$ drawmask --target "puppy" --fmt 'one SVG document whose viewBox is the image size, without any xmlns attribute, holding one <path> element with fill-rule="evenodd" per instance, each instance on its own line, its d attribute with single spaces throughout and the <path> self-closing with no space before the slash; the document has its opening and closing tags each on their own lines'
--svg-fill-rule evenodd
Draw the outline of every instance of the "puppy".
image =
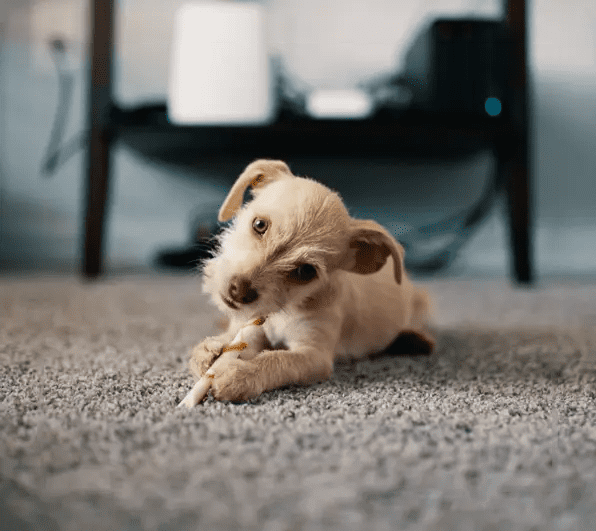
<svg viewBox="0 0 596 531">
<path fill-rule="evenodd" d="M 339 195 L 315 180 L 294 176 L 284 161 L 258 160 L 249 165 L 236 181 L 219 211 L 219 221 L 235 220 L 219 237 L 219 249 L 203 265 L 204 290 L 229 319 L 229 326 L 223 334 L 207 338 L 192 350 L 190 368 L 195 377 L 200 378 L 248 320 L 262 316 L 268 317 L 263 327 L 268 345 L 252 360 L 234 359 L 216 369 L 212 385 L 213 396 L 218 400 L 241 401 L 255 397 L 268 390 L 291 384 L 308 384 L 329 378 L 333 371 L 334 360 L 341 357 L 361 357 L 383 351 L 393 344 L 405 341 L 419 352 L 428 353 L 433 349 L 432 339 L 425 333 L 428 305 L 426 294 L 412 285 L 404 268 L 404 249 L 385 229 L 374 221 L 351 218 Z M 245 190 L 250 187 L 253 199 L 242 206 Z"/>
</svg>

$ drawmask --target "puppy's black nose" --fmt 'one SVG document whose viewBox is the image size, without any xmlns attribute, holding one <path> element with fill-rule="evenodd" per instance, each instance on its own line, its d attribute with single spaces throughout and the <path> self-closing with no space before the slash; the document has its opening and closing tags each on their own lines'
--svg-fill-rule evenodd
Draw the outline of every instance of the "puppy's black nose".
<svg viewBox="0 0 596 531">
<path fill-rule="evenodd" d="M 249 280 L 243 277 L 233 277 L 230 282 L 228 290 L 228 294 L 231 299 L 237 303 L 246 304 L 254 302 L 258 297 L 258 293 L 252 286 Z"/>
</svg>

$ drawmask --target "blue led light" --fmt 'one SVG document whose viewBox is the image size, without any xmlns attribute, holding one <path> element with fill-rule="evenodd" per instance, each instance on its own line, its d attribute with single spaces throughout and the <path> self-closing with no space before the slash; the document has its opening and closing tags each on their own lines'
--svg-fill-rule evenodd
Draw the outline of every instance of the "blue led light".
<svg viewBox="0 0 596 531">
<path fill-rule="evenodd" d="M 491 116 L 496 116 L 500 114 L 502 107 L 501 103 L 499 99 L 494 97 L 488 97 L 485 103 L 485 109 L 487 113 Z"/>
</svg>

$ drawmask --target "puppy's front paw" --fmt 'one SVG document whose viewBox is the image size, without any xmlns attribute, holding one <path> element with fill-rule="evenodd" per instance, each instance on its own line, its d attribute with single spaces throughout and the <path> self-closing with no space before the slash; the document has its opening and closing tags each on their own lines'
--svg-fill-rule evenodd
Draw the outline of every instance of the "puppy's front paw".
<svg viewBox="0 0 596 531">
<path fill-rule="evenodd" d="M 213 363 L 220 355 L 225 344 L 215 338 L 209 337 L 194 347 L 191 352 L 191 356 L 189 362 L 189 367 L 196 378 L 201 378 Z"/>
<path fill-rule="evenodd" d="M 214 376 L 211 389 L 213 395 L 217 400 L 237 402 L 245 401 L 260 395 L 262 390 L 258 381 L 255 364 L 253 362 L 241 360 L 237 358 L 221 364 L 219 363 L 213 368 Z"/>
</svg>

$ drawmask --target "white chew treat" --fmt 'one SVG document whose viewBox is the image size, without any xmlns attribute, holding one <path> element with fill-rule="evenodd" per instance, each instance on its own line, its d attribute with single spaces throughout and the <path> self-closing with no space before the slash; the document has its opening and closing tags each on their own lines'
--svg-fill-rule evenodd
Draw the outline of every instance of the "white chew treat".
<svg viewBox="0 0 596 531">
<path fill-rule="evenodd" d="M 236 336 L 230 345 L 232 347 L 244 343 L 246 346 L 241 350 L 237 350 L 237 355 L 242 359 L 253 359 L 258 353 L 262 351 L 265 345 L 266 339 L 262 324 L 255 324 L 259 322 L 253 321 L 241 328 Z"/>
<path fill-rule="evenodd" d="M 185 406 L 190 409 L 201 402 L 209 392 L 214 374 L 214 367 L 218 364 L 239 357 L 243 359 L 252 359 L 262 350 L 266 342 L 266 337 L 262 325 L 266 319 L 260 318 L 251 321 L 242 327 L 230 344 L 223 348 L 222 353 L 214 362 L 204 375 L 195 384 L 191 390 L 177 407 Z"/>
<path fill-rule="evenodd" d="M 187 408 L 191 408 L 202 401 L 207 394 L 210 388 L 211 384 L 211 378 L 204 376 L 198 380 L 193 387 L 185 397 L 179 404 L 178 407 L 186 406 Z"/>
</svg>

